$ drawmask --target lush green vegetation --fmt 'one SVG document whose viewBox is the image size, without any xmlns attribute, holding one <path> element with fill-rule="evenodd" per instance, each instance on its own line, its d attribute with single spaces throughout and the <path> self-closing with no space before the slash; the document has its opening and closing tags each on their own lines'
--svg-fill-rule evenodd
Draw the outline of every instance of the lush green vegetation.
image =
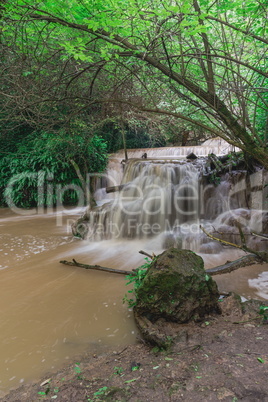
<svg viewBox="0 0 268 402">
<path fill-rule="evenodd" d="M 0 177 L 1 189 L 4 199 L 9 205 L 14 205 L 26 208 L 38 205 L 43 206 L 53 206 L 59 204 L 69 204 L 73 205 L 77 203 L 79 198 L 84 197 L 83 191 L 81 192 L 81 181 L 76 173 L 73 163 L 77 164 L 82 177 L 86 179 L 87 174 L 97 172 L 101 172 L 105 169 L 107 160 L 106 144 L 100 137 L 96 136 L 87 138 L 81 135 L 68 135 L 63 132 L 53 133 L 39 132 L 35 132 L 28 135 L 22 140 L 18 144 L 12 152 L 2 152 L 0 163 Z"/>
<path fill-rule="evenodd" d="M 177 0 L 173 1 L 127 0 L 106 1 L 94 0 L 39 1 L 29 0 L 4 0 L 0 10 L 1 45 L 0 50 L 0 96 L 1 189 L 5 188 L 10 176 L 21 172 L 51 171 L 60 183 L 79 183 L 85 191 L 85 171 L 95 172 L 104 170 L 106 153 L 125 147 L 165 146 L 167 138 L 171 143 L 184 144 L 194 136 L 219 136 L 251 155 L 268 169 L 267 100 L 267 8 L 264 1 L 241 0 Z M 21 195 L 18 187 L 16 200 L 24 206 L 37 202 L 38 195 L 32 192 L 34 176 L 25 177 L 22 182 L 28 183 L 28 194 Z M 70 191 L 65 202 L 73 202 L 75 196 Z"/>
<path fill-rule="evenodd" d="M 127 303 L 130 308 L 134 307 L 136 304 L 136 293 L 142 284 L 143 281 L 152 262 L 146 256 L 145 260 L 146 262 L 135 270 L 134 274 L 128 275 L 126 275 L 127 285 L 132 285 L 132 289 L 127 292 L 134 295 L 135 299 L 129 298 L 127 294 L 125 295 L 123 299 L 123 303 Z"/>
</svg>

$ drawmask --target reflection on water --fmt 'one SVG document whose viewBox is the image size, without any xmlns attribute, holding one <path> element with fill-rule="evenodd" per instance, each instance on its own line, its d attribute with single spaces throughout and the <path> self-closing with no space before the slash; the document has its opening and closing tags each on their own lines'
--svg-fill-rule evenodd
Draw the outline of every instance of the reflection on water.
<svg viewBox="0 0 268 402">
<path fill-rule="evenodd" d="M 138 251 L 142 249 L 150 253 L 160 253 L 162 241 L 158 238 L 138 240 L 113 240 L 91 243 L 73 238 L 66 224 L 77 218 L 81 211 L 70 211 L 62 217 L 54 213 L 29 216 L 16 215 L 3 208 L 0 212 L 0 248 L 1 252 L 0 271 L 1 292 L 0 297 L 0 354 L 3 363 L 0 367 L 0 388 L 3 392 L 24 382 L 38 378 L 51 370 L 55 370 L 79 354 L 86 352 L 101 352 L 105 346 L 122 345 L 136 342 L 136 329 L 131 312 L 122 303 L 122 299 L 127 290 L 125 286 L 126 282 L 123 276 L 88 270 L 63 265 L 58 262 L 62 259 L 76 259 L 82 263 L 92 264 L 96 263 L 105 266 L 130 270 L 142 264 L 145 258 Z M 254 266 L 216 277 L 220 289 L 227 291 L 233 290 L 246 297 L 264 298 L 268 300 L 267 279 L 268 263 L 261 266 Z M 203 254 L 207 269 L 238 257 L 242 252 L 230 251 L 216 255 Z"/>
</svg>

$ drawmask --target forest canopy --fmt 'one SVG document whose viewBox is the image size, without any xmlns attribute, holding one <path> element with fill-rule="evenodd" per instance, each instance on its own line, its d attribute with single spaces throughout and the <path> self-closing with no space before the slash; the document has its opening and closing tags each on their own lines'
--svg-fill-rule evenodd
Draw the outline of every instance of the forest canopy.
<svg viewBox="0 0 268 402">
<path fill-rule="evenodd" d="M 191 130 L 210 136 L 219 136 L 254 157 L 268 169 L 267 98 L 267 8 L 264 1 L 186 0 L 165 1 L 131 0 L 75 0 L 55 1 L 5 0 L 1 7 L 1 79 L 0 83 L 1 99 L 0 127 L 2 140 L 23 138 L 31 132 L 51 132 L 56 136 L 64 131 L 68 138 L 74 131 L 78 135 L 87 131 L 90 138 L 96 135 L 106 140 L 109 152 L 122 147 L 121 135 L 126 133 L 130 146 L 139 146 L 143 143 L 150 146 L 165 145 L 166 138 Z"/>
</svg>

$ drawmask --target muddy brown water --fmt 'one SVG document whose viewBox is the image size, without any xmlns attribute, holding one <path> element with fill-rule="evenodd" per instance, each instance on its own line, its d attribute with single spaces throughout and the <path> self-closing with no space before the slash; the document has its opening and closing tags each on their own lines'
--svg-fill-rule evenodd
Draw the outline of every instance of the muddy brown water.
<svg viewBox="0 0 268 402">
<path fill-rule="evenodd" d="M 70 260 L 74 258 L 80 262 L 91 264 L 95 263 L 114 268 L 133 269 L 145 261 L 138 251 L 142 249 L 158 252 L 153 242 L 146 244 L 141 240 L 114 240 L 91 243 L 73 238 L 70 232 L 70 224 L 81 215 L 81 210 L 69 210 L 32 215 L 26 212 L 26 215 L 19 215 L 7 209 L 0 209 L 1 244 L 0 277 L 1 288 L 0 319 L 0 391 L 4 394 L 8 390 L 28 381 L 37 379 L 49 371 L 58 369 L 81 353 L 88 352 L 99 352 L 106 347 L 115 347 L 136 342 L 137 332 L 131 311 L 122 302 L 123 297 L 128 290 L 124 276 L 86 270 L 63 265 L 58 262 L 63 259 Z M 268 300 L 268 264 L 241 269 L 231 274 L 221 275 L 216 278 L 220 289 L 226 291 L 232 290 L 247 298 L 256 298 Z M 211 267 L 237 257 L 238 253 L 229 251 L 227 256 L 223 253 L 217 256 L 209 255 L 205 257 L 206 268 Z"/>
</svg>

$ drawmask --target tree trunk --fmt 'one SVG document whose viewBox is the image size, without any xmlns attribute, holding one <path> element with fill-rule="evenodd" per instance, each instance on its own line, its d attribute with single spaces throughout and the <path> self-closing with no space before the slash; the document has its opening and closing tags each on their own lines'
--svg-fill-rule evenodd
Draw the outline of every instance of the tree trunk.
<svg viewBox="0 0 268 402">
<path fill-rule="evenodd" d="M 84 194 L 86 198 L 86 202 L 90 207 L 91 209 L 97 205 L 95 200 L 93 196 L 92 195 L 91 191 L 90 191 L 84 178 L 77 163 L 72 159 L 70 159 L 70 163 L 72 164 L 81 183 Z"/>
<path fill-rule="evenodd" d="M 125 132 L 124 125 L 123 121 L 121 121 L 121 131 L 122 135 L 123 145 L 125 156 L 125 161 L 129 160 L 128 159 L 127 149 L 126 142 Z"/>
<path fill-rule="evenodd" d="M 149 52 L 140 51 L 139 47 L 129 38 L 114 34 L 104 29 L 98 29 L 94 30 L 84 25 L 77 24 L 51 15 L 41 14 L 40 12 L 37 14 L 31 13 L 29 14 L 32 19 L 41 20 L 56 23 L 75 29 L 79 29 L 116 46 L 124 50 L 119 56 L 126 57 L 132 56 L 153 67 L 167 77 L 172 81 L 188 90 L 215 112 L 218 118 L 225 126 L 230 133 L 225 134 L 230 138 L 230 143 L 246 151 L 262 164 L 268 170 L 268 156 L 267 147 L 261 146 L 259 140 L 254 141 L 254 139 L 248 131 L 239 122 L 236 116 L 232 113 L 221 99 L 213 92 L 207 91 L 200 85 L 190 78 L 188 78 L 183 74 L 173 71 L 168 58 L 167 63 L 160 61 L 158 57 Z M 214 72 L 210 69 L 210 73 L 213 79 Z M 123 142 L 125 141 L 124 134 L 124 130 L 122 130 Z M 127 161 L 127 154 L 125 144 L 124 146 Z M 226 138 L 224 134 L 221 135 Z"/>
<path fill-rule="evenodd" d="M 248 154 L 249 154 L 255 158 L 258 162 L 260 162 L 263 167 L 268 170 L 268 148 L 255 146 L 256 147 L 252 146 L 251 149 L 249 148 L 246 150 Z"/>
</svg>

